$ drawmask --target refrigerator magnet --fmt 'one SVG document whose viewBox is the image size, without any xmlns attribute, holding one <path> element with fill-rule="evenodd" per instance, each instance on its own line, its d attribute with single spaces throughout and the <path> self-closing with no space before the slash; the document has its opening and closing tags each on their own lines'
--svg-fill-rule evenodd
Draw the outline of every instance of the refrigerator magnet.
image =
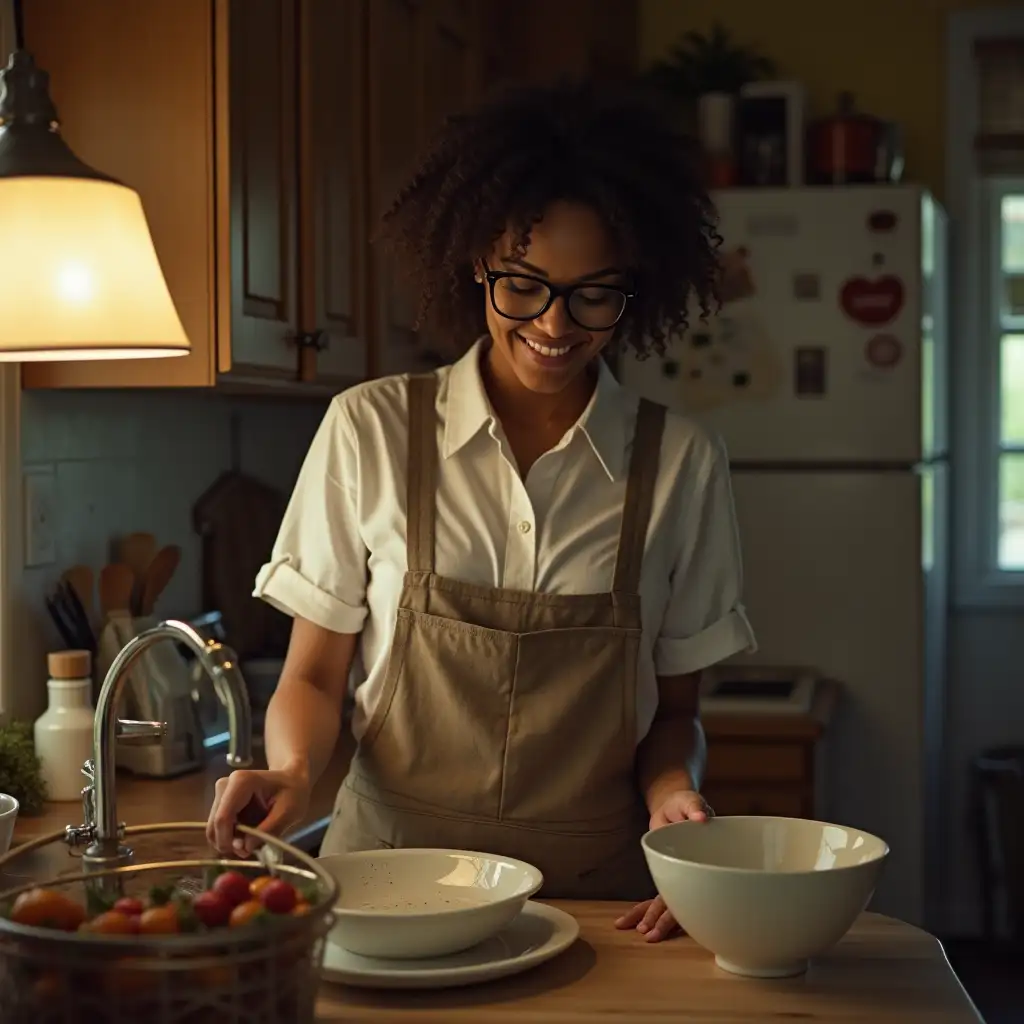
<svg viewBox="0 0 1024 1024">
<path fill-rule="evenodd" d="M 799 347 L 795 350 L 794 369 L 794 390 L 797 397 L 820 397 L 826 394 L 826 382 L 827 352 L 825 347 Z"/>
<path fill-rule="evenodd" d="M 849 318 L 862 325 L 878 327 L 893 321 L 902 309 L 904 298 L 904 287 L 901 279 L 893 275 L 883 275 L 872 279 L 861 276 L 852 277 L 841 286 L 839 298 L 840 306 Z"/>
<path fill-rule="evenodd" d="M 812 301 L 819 300 L 821 296 L 821 282 L 818 273 L 798 273 L 793 276 L 792 288 L 794 300 L 802 301 Z"/>
<path fill-rule="evenodd" d="M 872 212 L 868 215 L 867 224 L 869 231 L 880 233 L 886 233 L 894 230 L 898 222 L 898 216 L 894 211 L 888 210 L 877 210 Z"/>
<path fill-rule="evenodd" d="M 901 344 L 898 338 L 891 334 L 877 334 L 868 340 L 865 346 L 865 358 L 870 365 L 877 369 L 886 370 L 894 367 L 900 362 L 903 353 Z"/>
</svg>

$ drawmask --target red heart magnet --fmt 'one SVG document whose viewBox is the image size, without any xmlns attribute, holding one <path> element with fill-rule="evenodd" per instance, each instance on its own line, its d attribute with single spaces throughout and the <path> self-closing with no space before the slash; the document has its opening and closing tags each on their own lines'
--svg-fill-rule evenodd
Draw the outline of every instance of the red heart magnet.
<svg viewBox="0 0 1024 1024">
<path fill-rule="evenodd" d="M 904 299 L 904 289 L 901 279 L 891 275 L 884 275 L 873 280 L 863 277 L 855 277 L 848 280 L 842 287 L 840 293 L 840 304 L 845 314 L 858 323 L 869 326 L 881 326 L 894 320 L 902 307 Z"/>
</svg>

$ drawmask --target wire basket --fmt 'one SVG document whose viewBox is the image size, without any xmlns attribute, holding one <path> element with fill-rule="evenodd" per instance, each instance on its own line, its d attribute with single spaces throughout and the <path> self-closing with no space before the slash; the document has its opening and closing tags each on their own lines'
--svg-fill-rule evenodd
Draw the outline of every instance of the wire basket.
<svg viewBox="0 0 1024 1024">
<path fill-rule="evenodd" d="M 324 945 L 338 891 L 337 883 L 314 859 L 276 838 L 242 825 L 237 829 L 264 842 L 259 861 L 199 859 L 153 859 L 147 850 L 140 861 L 108 870 L 59 875 L 48 881 L 35 880 L 0 893 L 4 906 L 28 889 L 45 888 L 71 897 L 83 907 L 97 908 L 98 893 L 108 900 L 112 885 L 127 897 L 145 898 L 152 888 L 192 896 L 203 890 L 212 872 L 229 869 L 250 877 L 273 874 L 299 887 L 310 908 L 303 916 L 274 915 L 238 928 L 201 929 L 178 934 L 109 936 L 31 926 L 0 917 L 0 1021 L 9 1024 L 312 1024 Z M 206 823 L 175 823 L 126 828 L 139 858 L 138 837 L 155 837 L 158 846 L 174 832 L 204 830 Z M 5 865 L 18 853 L 58 839 L 56 833 L 10 853 L 0 864 Z"/>
</svg>

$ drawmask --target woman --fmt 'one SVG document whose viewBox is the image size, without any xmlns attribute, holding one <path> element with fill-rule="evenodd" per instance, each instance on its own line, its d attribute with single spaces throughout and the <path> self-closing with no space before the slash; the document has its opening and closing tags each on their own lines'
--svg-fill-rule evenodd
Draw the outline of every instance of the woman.
<svg viewBox="0 0 1024 1024">
<path fill-rule="evenodd" d="M 277 833 L 298 821 L 338 739 L 342 702 L 351 669 L 355 691 L 353 728 L 360 744 L 321 852 L 408 846 L 482 849 L 524 859 L 542 868 L 547 896 L 630 899 L 637 907 L 617 922 L 657 941 L 675 927 L 649 878 L 639 841 L 645 829 L 713 813 L 698 793 L 706 748 L 697 715 L 697 672 L 755 644 L 740 603 L 740 562 L 726 455 L 695 423 L 625 394 L 601 358 L 611 345 L 660 349 L 668 332 L 685 328 L 691 299 L 709 309 L 716 275 L 714 210 L 697 177 L 693 148 L 639 100 L 569 86 L 516 93 L 450 122 L 384 217 L 384 235 L 417 288 L 421 320 L 431 337 L 460 344 L 466 354 L 434 375 L 380 378 L 335 397 L 305 460 L 270 562 L 260 572 L 254 593 L 295 618 L 286 664 L 265 720 L 269 771 L 238 771 L 219 784 L 208 830 L 215 847 L 230 851 L 237 815 L 254 799 L 267 811 L 260 827 Z"/>
</svg>

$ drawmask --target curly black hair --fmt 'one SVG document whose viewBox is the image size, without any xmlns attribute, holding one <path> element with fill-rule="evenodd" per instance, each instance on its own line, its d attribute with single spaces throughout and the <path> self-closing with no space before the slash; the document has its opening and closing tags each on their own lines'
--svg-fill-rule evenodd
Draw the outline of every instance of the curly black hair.
<svg viewBox="0 0 1024 1024">
<path fill-rule="evenodd" d="M 524 256 L 532 227 L 554 200 L 569 200 L 590 204 L 604 219 L 630 271 L 636 294 L 615 338 L 643 355 L 663 351 L 667 336 L 687 328 L 690 302 L 695 296 L 704 316 L 717 304 L 717 214 L 702 182 L 698 146 L 678 130 L 649 93 L 623 87 L 603 88 L 593 84 L 563 83 L 554 86 L 521 88 L 503 94 L 475 110 L 448 118 L 414 174 L 385 212 L 378 236 L 390 249 L 418 295 L 418 325 L 437 338 L 453 337 L 467 343 L 486 330 L 479 288 L 474 281 L 474 261 L 487 255 L 506 229 L 512 231 L 516 256 Z"/>
</svg>

